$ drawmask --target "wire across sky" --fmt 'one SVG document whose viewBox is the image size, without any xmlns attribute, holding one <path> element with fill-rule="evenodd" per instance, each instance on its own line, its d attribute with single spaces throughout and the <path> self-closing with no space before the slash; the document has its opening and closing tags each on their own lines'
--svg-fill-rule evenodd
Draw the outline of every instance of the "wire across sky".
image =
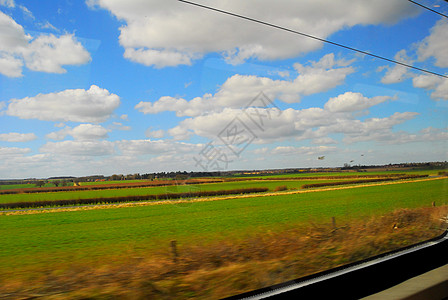
<svg viewBox="0 0 448 300">
<path fill-rule="evenodd" d="M 316 40 L 336 46 L 350 50 L 356 52 L 379 59 L 400 65 L 409 68 L 448 79 L 448 76 L 435 72 L 421 68 L 413 66 L 409 64 L 385 57 L 365 51 L 345 45 L 318 37 L 285 27 L 277 25 L 264 21 L 231 12 L 208 6 L 189 1 L 183 0 L 177 0 L 180 2 L 191 5 L 199 7 L 205 9 L 228 15 L 249 21 L 261 24 L 267 26 L 299 35 Z"/>
</svg>

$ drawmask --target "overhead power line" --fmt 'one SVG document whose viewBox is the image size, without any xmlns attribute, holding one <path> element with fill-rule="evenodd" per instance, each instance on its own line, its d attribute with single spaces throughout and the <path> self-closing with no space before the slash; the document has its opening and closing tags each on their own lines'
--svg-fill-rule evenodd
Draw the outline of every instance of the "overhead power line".
<svg viewBox="0 0 448 300">
<path fill-rule="evenodd" d="M 448 18 L 448 16 L 444 14 L 430 8 L 419 3 L 412 0 L 408 0 L 408 1 L 417 5 L 432 12 L 433 12 L 446 18 Z"/>
<path fill-rule="evenodd" d="M 208 6 L 184 0 L 178 0 L 178 1 L 195 6 L 209 10 L 228 15 L 253 22 L 268 26 L 274 28 L 289 32 L 295 34 L 303 36 L 326 43 L 330 44 L 353 51 L 369 56 L 390 62 L 416 70 L 448 79 L 448 76 L 435 72 L 420 68 L 401 62 L 378 55 L 361 50 L 348 46 L 321 38 L 308 34 L 291 29 L 270 23 L 249 17 L 226 11 Z"/>
</svg>

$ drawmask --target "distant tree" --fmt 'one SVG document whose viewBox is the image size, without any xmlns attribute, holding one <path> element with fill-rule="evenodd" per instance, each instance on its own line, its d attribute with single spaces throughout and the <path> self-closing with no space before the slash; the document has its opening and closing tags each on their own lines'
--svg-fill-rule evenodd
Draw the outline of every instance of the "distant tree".
<svg viewBox="0 0 448 300">
<path fill-rule="evenodd" d="M 178 180 L 185 180 L 189 177 L 187 175 L 181 174 L 177 174 L 176 176 L 175 174 L 175 179 Z"/>
<path fill-rule="evenodd" d="M 56 186 L 54 187 L 58 187 L 60 183 L 59 181 L 55 181 L 51 182 Z"/>
<path fill-rule="evenodd" d="M 45 185 L 45 181 L 37 181 L 36 184 L 37 187 L 41 187 Z"/>
<path fill-rule="evenodd" d="M 61 186 L 65 187 L 66 185 L 67 187 L 67 181 L 66 180 L 62 180 L 61 182 Z"/>
</svg>

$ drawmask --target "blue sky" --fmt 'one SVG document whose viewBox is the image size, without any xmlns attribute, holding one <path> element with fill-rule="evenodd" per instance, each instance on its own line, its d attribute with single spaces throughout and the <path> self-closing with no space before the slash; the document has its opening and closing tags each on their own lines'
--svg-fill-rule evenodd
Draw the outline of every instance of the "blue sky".
<svg viewBox="0 0 448 300">
<path fill-rule="evenodd" d="M 448 79 L 426 74 L 306 38 L 195 7 L 173 0 L 141 0 L 34 1 L 0 0 L 0 178 L 14 178 L 124 174 L 166 171 L 190 171 L 341 166 L 345 163 L 358 164 L 379 164 L 447 160 L 447 143 Z M 405 1 L 312 1 L 278 1 L 254 0 L 245 1 L 201 0 L 199 3 L 238 13 L 327 39 L 443 74 L 448 74 L 448 20 Z M 421 1 L 434 9 L 447 14 L 448 5 L 443 1 Z"/>
</svg>

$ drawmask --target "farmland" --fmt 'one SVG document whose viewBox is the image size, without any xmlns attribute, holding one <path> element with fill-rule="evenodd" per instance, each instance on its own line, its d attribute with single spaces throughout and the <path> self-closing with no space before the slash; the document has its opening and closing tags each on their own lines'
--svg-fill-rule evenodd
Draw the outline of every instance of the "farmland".
<svg viewBox="0 0 448 300">
<path fill-rule="evenodd" d="M 207 181 L 197 184 L 186 184 L 187 181 L 168 181 L 164 186 L 164 181 L 156 182 L 134 181 L 128 185 L 121 184 L 119 187 L 112 185 L 107 189 L 102 186 L 81 187 L 75 188 L 71 187 L 61 188 L 57 191 L 53 192 L 41 192 L 46 190 L 38 189 L 4 190 L 0 198 L 0 204 L 4 207 L 9 207 L 5 204 L 40 202 L 47 202 L 46 206 L 51 206 L 51 201 L 68 201 L 70 199 L 109 199 L 102 202 L 113 202 L 112 198 L 129 198 L 129 202 L 133 198 L 143 198 L 147 195 L 149 200 L 154 195 L 163 195 L 177 193 L 187 193 L 200 194 L 201 192 L 224 191 L 247 189 L 265 188 L 272 191 L 279 187 L 292 190 L 308 187 L 317 186 L 348 184 L 355 178 L 357 180 L 352 183 L 360 183 L 380 180 L 391 180 L 395 178 L 403 179 L 403 176 L 418 176 L 414 174 L 410 175 L 404 174 L 393 174 L 386 178 L 376 178 L 380 174 L 357 175 L 327 175 L 327 179 L 323 176 L 307 177 L 276 177 L 236 179 L 231 181 L 217 179 L 211 180 L 219 182 L 207 183 Z M 92 201 L 92 203 L 100 203 L 103 201 Z M 140 185 L 149 185 L 141 188 Z M 79 201 L 85 203 L 90 203 L 87 201 Z"/>
<path fill-rule="evenodd" d="M 108 207 L 85 210 L 5 213 L 0 216 L 0 233 L 3 238 L 0 248 L 0 281 L 12 291 L 21 290 L 20 286 L 33 282 L 34 292 L 48 292 L 45 287 L 46 280 L 55 276 L 62 279 L 79 267 L 83 270 L 110 270 L 136 264 L 141 267 L 146 264 L 153 264 L 159 259 L 159 264 L 152 267 L 156 269 L 188 268 L 185 272 L 191 276 L 199 276 L 195 270 L 200 269 L 204 276 L 211 276 L 210 261 L 195 261 L 185 253 L 202 252 L 199 256 L 216 255 L 220 257 L 218 266 L 224 268 L 231 266 L 246 253 L 237 254 L 253 243 L 253 248 L 261 242 L 267 254 L 272 244 L 284 243 L 288 236 L 296 234 L 300 240 L 317 230 L 324 234 L 333 217 L 341 231 L 347 230 L 343 238 L 349 240 L 352 233 L 348 228 L 365 227 L 367 222 L 385 222 L 384 218 L 391 219 L 380 235 L 383 244 L 363 253 L 364 257 L 434 236 L 441 232 L 429 216 L 442 212 L 447 202 L 448 178 L 431 178 L 412 181 L 400 181 L 373 183 L 368 186 L 353 185 L 334 188 L 307 190 L 300 189 L 303 184 L 322 183 L 326 180 L 258 180 L 214 183 L 191 186 L 185 185 L 160 187 L 57 192 L 31 194 L 1 195 L 1 201 L 11 201 L 13 196 L 27 197 L 56 195 L 60 197 L 91 197 L 95 193 L 127 194 L 136 193 L 165 193 L 171 191 L 234 189 L 240 187 L 268 187 L 271 191 L 281 185 L 287 185 L 288 191 L 267 194 L 237 195 L 189 201 L 148 203 L 112 208 Z M 318 264 L 324 269 L 359 258 L 354 254 L 361 245 L 353 246 L 350 251 Z M 403 214 L 415 215 L 414 211 L 425 207 L 431 209 L 433 202 L 437 205 L 431 212 L 417 214 L 426 221 L 413 217 L 411 222 L 398 231 L 391 232 L 391 228 L 403 218 Z M 281 265 L 281 260 L 292 255 L 297 258 L 295 242 L 289 241 L 288 246 L 295 251 L 268 258 L 280 270 L 289 269 Z M 286 280 L 305 275 L 319 269 L 305 269 L 301 271 L 294 271 L 265 284 L 272 284 L 281 278 Z M 163 290 L 168 285 L 176 286 L 175 280 L 188 280 L 176 277 L 156 280 L 151 283 Z M 173 265 L 170 241 L 176 241 L 182 266 Z M 189 298 L 182 292 L 196 290 L 191 287 L 182 289 L 181 295 L 176 291 L 167 293 L 182 298 Z M 258 258 L 248 258 L 247 264 L 253 260 L 262 265 L 267 262 Z M 416 234 L 416 229 L 425 228 L 425 232 Z M 58 292 L 69 296 L 70 289 Z M 124 282 L 111 282 L 119 287 Z M 238 274 L 221 275 L 232 278 Z M 245 291 L 243 286 L 234 292 Z M 312 260 L 314 256 L 310 253 L 308 259 Z M 250 272 L 257 272 L 249 266 Z"/>
</svg>

